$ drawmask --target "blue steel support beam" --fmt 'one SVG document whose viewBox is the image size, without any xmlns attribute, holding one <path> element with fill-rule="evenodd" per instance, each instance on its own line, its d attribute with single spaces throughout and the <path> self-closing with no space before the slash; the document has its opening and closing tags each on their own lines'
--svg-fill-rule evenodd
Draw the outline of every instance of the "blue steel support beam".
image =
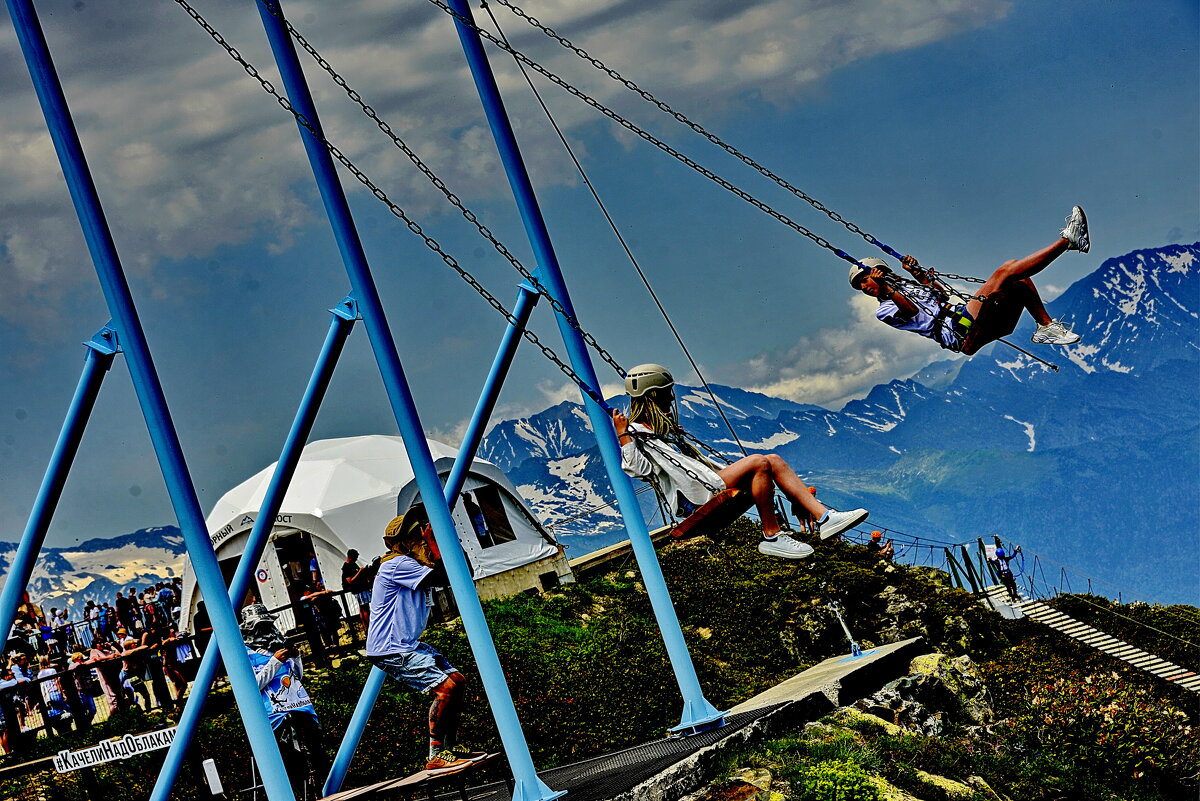
<svg viewBox="0 0 1200 801">
<path fill-rule="evenodd" d="M 279 457 L 253 527 L 247 538 L 229 590 L 230 601 L 238 605 L 251 587 L 255 570 L 268 543 L 270 534 L 314 423 L 342 350 L 357 318 L 356 303 L 348 297 L 334 309 L 328 333 Z M 220 661 L 220 646 L 207 648 L 195 677 L 183 711 L 176 726 L 176 733 L 160 770 L 150 797 L 151 801 L 167 801 L 176 781 L 201 718 L 204 706 L 216 677 Z"/>
<path fill-rule="evenodd" d="M 513 314 L 517 322 L 509 324 L 500 346 L 444 488 L 444 497 L 449 507 L 454 507 L 492 411 L 526 325 L 539 296 L 528 284 L 522 282 Z M 372 711 L 384 684 L 385 674 L 379 668 L 372 668 L 333 762 L 323 789 L 325 796 L 340 791 Z"/>
<path fill-rule="evenodd" d="M 487 697 L 514 777 L 514 801 L 539 801 L 559 796 L 538 779 L 485 617 L 434 464 L 370 268 L 327 146 L 298 120 L 298 127 L 358 305 L 383 382 L 443 559 Z M 319 118 L 284 21 L 282 9 L 276 1 L 272 10 L 259 2 L 259 12 L 291 105 L 320 134 Z"/>
<path fill-rule="evenodd" d="M 270 801 L 283 801 L 294 798 L 241 637 L 238 626 L 208 534 L 195 491 L 140 321 L 108 226 L 42 30 L 30 0 L 6 0 L 93 261 L 129 368 L 139 403 L 200 588 L 207 601 L 215 638 L 225 654 L 242 654 L 225 661 L 240 713 Z"/>
<path fill-rule="evenodd" d="M 663 639 L 683 697 L 684 705 L 681 721 L 673 730 L 698 730 L 720 724 L 724 716 L 705 699 L 629 477 L 620 468 L 620 449 L 609 414 L 585 393 L 580 393 L 599 446 Z M 569 315 L 576 316 L 547 229 L 478 32 L 462 20 L 473 20 L 467 0 L 448 0 L 450 7 L 464 19 L 455 18 L 454 22 L 519 209 L 541 272 L 541 282 Z M 558 322 L 572 369 L 598 393 L 600 387 L 583 336 L 559 313 Z"/>
<path fill-rule="evenodd" d="M 106 373 L 110 368 L 116 352 L 115 332 L 106 326 L 87 346 L 84 366 L 17 550 L 14 555 L 0 595 L 0 632 L 8 639 L 24 591 L 28 584 L 73 462 Z M 106 339 L 110 344 L 109 348 L 101 345 Z"/>
</svg>

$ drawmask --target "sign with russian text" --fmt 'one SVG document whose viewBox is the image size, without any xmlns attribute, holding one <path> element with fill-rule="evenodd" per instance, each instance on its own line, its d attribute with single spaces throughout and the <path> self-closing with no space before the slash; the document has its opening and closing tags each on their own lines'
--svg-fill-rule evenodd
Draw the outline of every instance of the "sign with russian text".
<svg viewBox="0 0 1200 801">
<path fill-rule="evenodd" d="M 175 737 L 176 726 L 165 729 L 138 734 L 129 734 L 101 742 L 93 746 L 75 751 L 61 750 L 53 759 L 56 772 L 65 773 L 139 755 L 164 748 L 169 747 Z"/>
</svg>

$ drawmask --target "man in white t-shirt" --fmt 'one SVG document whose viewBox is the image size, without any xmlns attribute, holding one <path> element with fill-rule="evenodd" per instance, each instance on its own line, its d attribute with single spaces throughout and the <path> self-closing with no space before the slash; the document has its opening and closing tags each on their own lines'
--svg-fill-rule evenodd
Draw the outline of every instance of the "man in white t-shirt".
<svg viewBox="0 0 1200 801">
<path fill-rule="evenodd" d="M 485 754 L 470 751 L 456 742 L 465 693 L 466 678 L 432 647 L 420 641 L 428 621 L 432 588 L 447 585 L 448 581 L 434 537 L 417 507 L 389 522 L 383 539 L 389 551 L 381 558 L 372 590 L 366 652 L 368 659 L 391 677 L 418 691 L 434 695 L 429 714 L 429 754 L 426 770 L 435 774 L 459 770 L 482 758 Z"/>
</svg>

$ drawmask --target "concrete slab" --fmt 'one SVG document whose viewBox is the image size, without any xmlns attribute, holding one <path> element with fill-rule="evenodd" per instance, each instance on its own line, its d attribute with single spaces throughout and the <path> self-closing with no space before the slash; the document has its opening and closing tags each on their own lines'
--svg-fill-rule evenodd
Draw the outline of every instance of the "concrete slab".
<svg viewBox="0 0 1200 801">
<path fill-rule="evenodd" d="M 870 649 L 858 657 L 846 655 L 832 657 L 734 707 L 730 713 L 738 713 L 803 699 L 814 694 L 822 694 L 835 706 L 843 706 L 873 693 L 886 684 L 907 674 L 909 664 L 914 657 L 930 652 L 922 637 L 918 637 Z"/>
</svg>

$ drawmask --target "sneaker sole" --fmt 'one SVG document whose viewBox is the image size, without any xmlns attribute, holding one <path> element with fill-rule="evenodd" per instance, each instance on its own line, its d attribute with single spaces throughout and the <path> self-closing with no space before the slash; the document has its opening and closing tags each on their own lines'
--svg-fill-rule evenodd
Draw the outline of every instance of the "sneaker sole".
<svg viewBox="0 0 1200 801">
<path fill-rule="evenodd" d="M 838 535 L 851 528 L 858 525 L 864 521 L 869 517 L 869 512 L 865 512 L 860 515 L 853 518 L 848 519 L 839 525 L 831 528 L 827 532 L 822 525 L 820 536 L 821 540 L 825 540 Z"/>
<path fill-rule="evenodd" d="M 1080 341 L 1080 337 L 1076 336 L 1073 338 L 1068 339 L 1062 338 L 1031 338 L 1031 341 L 1036 344 L 1063 345 L 1075 344 Z"/>
<path fill-rule="evenodd" d="M 466 761 L 460 764 L 439 768 L 426 768 L 425 772 L 431 776 L 439 775 L 461 771 L 475 764 L 473 761 Z"/>
<path fill-rule="evenodd" d="M 810 548 L 807 552 L 802 553 L 797 551 L 775 552 L 768 550 L 764 550 L 759 546 L 758 551 L 761 555 L 792 561 L 797 561 L 812 555 L 815 551 Z"/>
</svg>

